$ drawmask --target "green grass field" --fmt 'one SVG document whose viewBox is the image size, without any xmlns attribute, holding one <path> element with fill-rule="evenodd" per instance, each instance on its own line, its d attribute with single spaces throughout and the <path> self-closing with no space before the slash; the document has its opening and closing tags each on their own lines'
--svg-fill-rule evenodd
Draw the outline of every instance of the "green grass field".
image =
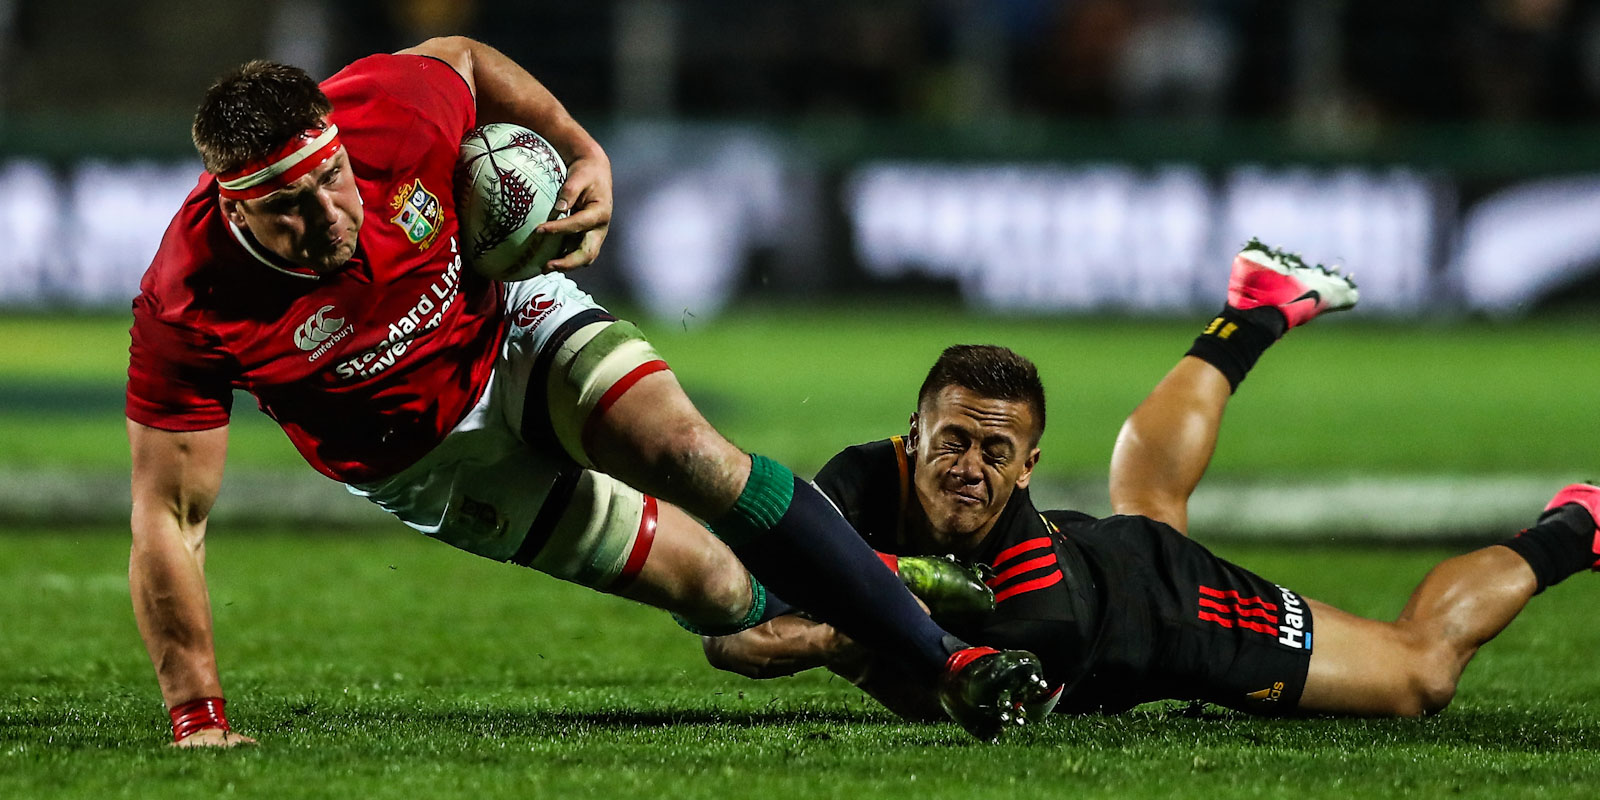
<svg viewBox="0 0 1600 800">
<path fill-rule="evenodd" d="M 401 533 L 319 539 L 275 530 L 214 534 L 208 551 L 221 663 L 233 721 L 264 742 L 258 749 L 221 753 L 173 751 L 162 746 L 168 731 L 158 692 L 129 614 L 125 583 L 126 539 L 118 529 L 15 532 L 0 541 L 0 798 L 208 797 L 294 798 L 595 797 L 621 798 L 838 797 L 932 798 L 1260 796 L 1297 798 L 1371 796 L 1574 797 L 1600 780 L 1600 676 L 1592 668 L 1600 637 L 1592 623 L 1600 585 L 1583 575 L 1548 592 L 1473 664 L 1454 707 L 1431 720 L 1259 720 L 1209 709 L 1195 716 L 1176 704 L 1148 706 L 1120 717 L 1058 718 L 995 746 L 975 745 L 951 725 L 900 725 L 840 682 L 816 674 L 762 683 L 716 672 L 702 663 L 696 642 L 659 613 Z M 1364 613 L 1391 617 L 1438 552 L 1230 548 L 1221 552 L 1305 592 Z"/>
<path fill-rule="evenodd" d="M 1248 478 L 1288 475 L 1554 473 L 1600 471 L 1594 397 L 1600 394 L 1600 360 L 1594 359 L 1600 317 L 1545 319 L 1534 323 L 1415 326 L 1334 319 L 1293 334 L 1265 357 L 1233 403 L 1211 475 Z M 940 307 L 743 311 L 711 322 L 647 323 L 644 327 L 708 417 L 743 446 L 782 458 L 803 472 L 813 471 L 842 446 L 903 432 L 922 377 L 942 347 L 959 342 L 993 342 L 1013 347 L 1040 363 L 1052 406 L 1040 475 L 1053 479 L 1103 475 L 1119 424 L 1189 345 L 1198 322 L 1045 319 L 975 316 Z M 0 318 L 0 431 L 0 465 L 126 469 L 121 413 L 128 324 L 121 317 Z M 230 466 L 303 468 L 281 433 L 244 398 L 235 406 Z"/>
<path fill-rule="evenodd" d="M 762 683 L 714 672 L 666 615 L 453 551 L 393 526 L 355 536 L 221 527 L 210 537 L 208 567 L 230 717 L 265 746 L 236 753 L 176 752 L 163 747 L 167 721 L 128 607 L 125 528 L 5 530 L 0 552 L 0 798 L 210 797 L 833 797 L 1308 797 L 1393 796 L 1570 797 L 1591 794 L 1600 769 L 1600 675 L 1591 668 L 1600 638 L 1592 622 L 1600 585 L 1582 575 L 1545 595 L 1470 668 L 1455 707 L 1432 720 L 1264 720 L 1162 704 L 1114 718 L 1058 719 L 993 747 L 975 745 L 951 726 L 901 725 L 840 682 L 815 675 Z M 1357 475 L 1600 474 L 1594 397 L 1600 394 L 1599 319 L 1563 318 L 1526 323 L 1407 326 L 1354 319 L 1297 332 L 1267 356 L 1233 402 L 1212 475 L 1236 479 Z M 694 319 L 645 326 L 708 416 L 740 443 L 812 471 L 841 446 L 902 431 L 922 375 L 942 346 L 962 340 L 1007 343 L 1041 363 L 1052 403 L 1044 477 L 1101 477 L 1120 421 L 1186 348 L 1197 323 L 983 317 L 926 309 L 749 310 L 709 323 Z M 128 465 L 120 411 L 127 323 L 119 317 L 0 317 L 0 469 L 122 473 Z M 1391 618 L 1440 551 L 1231 546 L 1221 553 L 1312 596 L 1370 615 Z M 276 428 L 246 405 L 236 407 L 230 466 L 305 471 Z"/>
</svg>

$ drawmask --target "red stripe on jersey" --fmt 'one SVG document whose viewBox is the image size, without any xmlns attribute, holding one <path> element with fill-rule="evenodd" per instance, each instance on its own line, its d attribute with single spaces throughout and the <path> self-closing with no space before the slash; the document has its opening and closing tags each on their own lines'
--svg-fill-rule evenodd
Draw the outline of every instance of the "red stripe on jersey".
<svg viewBox="0 0 1600 800">
<path fill-rule="evenodd" d="M 1063 580 L 1063 573 L 1058 569 L 1044 576 L 1015 584 L 996 593 L 995 598 L 996 603 L 1002 602 L 1017 595 L 1049 587 Z"/>
<path fill-rule="evenodd" d="M 1278 627 L 1255 622 L 1249 620 L 1241 619 L 1237 621 L 1239 626 L 1259 633 L 1270 635 L 1276 637 L 1279 633 Z"/>
<path fill-rule="evenodd" d="M 1247 619 L 1234 619 L 1201 609 L 1197 615 L 1199 619 L 1213 622 L 1225 628 L 1231 628 L 1236 625 L 1242 628 L 1267 635 L 1276 636 L 1280 633 L 1278 628 L 1272 625 L 1265 624 Z"/>
<path fill-rule="evenodd" d="M 1275 615 L 1263 609 L 1255 608 L 1236 607 L 1236 613 L 1241 617 L 1259 617 L 1273 623 L 1277 623 L 1278 619 Z"/>
<path fill-rule="evenodd" d="M 1230 590 L 1224 591 L 1201 585 L 1197 587 L 1201 594 L 1216 598 L 1231 599 L 1240 605 L 1247 605 L 1256 604 L 1268 609 L 1277 610 L 1277 606 L 1258 597 L 1243 597 L 1236 591 Z"/>
<path fill-rule="evenodd" d="M 643 495 L 644 503 L 640 525 L 631 550 L 622 570 L 614 582 L 607 589 L 613 592 L 632 583 L 644 566 L 652 547 L 658 524 L 658 503 L 655 497 L 648 495 Z"/>
<path fill-rule="evenodd" d="M 985 581 L 990 587 L 994 588 L 1014 577 L 1025 572 L 1057 564 L 1056 555 L 1052 552 L 1045 555 L 1022 562 L 1011 567 Z"/>
<path fill-rule="evenodd" d="M 1210 609 L 1227 614 L 1232 614 L 1241 618 L 1248 617 L 1258 617 L 1275 624 L 1279 621 L 1276 616 L 1263 609 L 1234 606 L 1227 605 L 1201 596 L 1198 600 L 1198 605 L 1202 608 Z"/>
<path fill-rule="evenodd" d="M 991 567 L 999 569 L 1002 564 L 1023 553 L 1050 546 L 1052 540 L 1048 537 L 1040 537 L 1027 540 L 1001 551 L 991 563 Z"/>
<path fill-rule="evenodd" d="M 665 361 L 657 359 L 643 363 L 626 374 L 603 393 L 585 421 L 581 438 L 586 446 L 591 437 L 593 427 L 609 408 L 640 380 L 649 374 L 670 369 Z"/>
</svg>

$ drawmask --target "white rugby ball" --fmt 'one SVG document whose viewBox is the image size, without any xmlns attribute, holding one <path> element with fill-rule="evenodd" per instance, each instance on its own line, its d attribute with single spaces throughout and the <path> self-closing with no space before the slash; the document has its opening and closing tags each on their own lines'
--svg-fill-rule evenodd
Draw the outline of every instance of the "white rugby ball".
<svg viewBox="0 0 1600 800">
<path fill-rule="evenodd" d="M 480 274 L 501 281 L 520 281 L 542 274 L 547 261 L 560 256 L 564 237 L 536 234 L 533 229 L 551 218 L 557 194 L 566 177 L 566 164 L 547 141 L 529 129 L 510 123 L 488 123 L 469 132 L 461 144 L 455 176 L 456 204 L 464 254 L 471 267 Z"/>
</svg>

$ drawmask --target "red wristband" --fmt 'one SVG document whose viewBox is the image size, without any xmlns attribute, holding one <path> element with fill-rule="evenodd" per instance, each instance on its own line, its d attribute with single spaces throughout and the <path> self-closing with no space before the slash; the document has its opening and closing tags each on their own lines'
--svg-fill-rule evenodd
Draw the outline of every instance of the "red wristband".
<svg viewBox="0 0 1600 800">
<path fill-rule="evenodd" d="M 173 742 L 179 742 L 198 731 L 209 729 L 231 730 L 224 712 L 225 700 L 219 697 L 208 697 L 189 701 L 171 709 L 170 714 L 173 730 Z"/>
</svg>

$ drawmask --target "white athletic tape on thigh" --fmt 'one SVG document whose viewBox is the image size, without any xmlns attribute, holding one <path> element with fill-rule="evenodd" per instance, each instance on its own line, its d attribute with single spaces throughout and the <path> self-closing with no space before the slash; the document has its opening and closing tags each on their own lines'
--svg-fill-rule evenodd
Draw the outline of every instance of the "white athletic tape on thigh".
<svg viewBox="0 0 1600 800">
<path fill-rule="evenodd" d="M 585 448 L 585 428 L 640 377 L 651 372 L 667 370 L 667 364 L 630 323 L 605 321 L 587 325 L 575 332 L 562 343 L 553 360 L 548 377 L 548 407 L 554 430 L 567 452 L 587 468 L 594 465 Z M 602 351 L 586 352 L 589 347 L 600 347 Z"/>
<path fill-rule="evenodd" d="M 564 512 L 554 525 L 548 540 L 528 565 L 556 577 L 595 589 L 618 589 L 638 574 L 653 542 L 656 519 L 655 500 L 606 475 L 585 469 Z"/>
</svg>

